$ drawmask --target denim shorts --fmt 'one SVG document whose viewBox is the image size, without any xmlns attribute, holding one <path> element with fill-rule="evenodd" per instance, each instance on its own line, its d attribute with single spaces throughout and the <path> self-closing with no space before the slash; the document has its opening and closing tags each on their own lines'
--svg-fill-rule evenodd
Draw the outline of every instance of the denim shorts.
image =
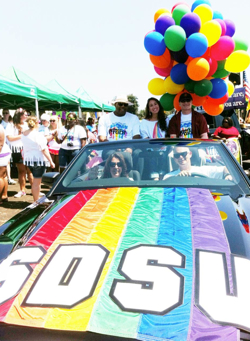
<svg viewBox="0 0 250 341">
<path fill-rule="evenodd" d="M 79 153 L 80 149 L 71 150 L 67 150 L 62 148 L 60 148 L 59 153 L 59 166 L 63 168 L 67 167 L 73 158 Z"/>
<path fill-rule="evenodd" d="M 34 178 L 42 178 L 42 177 L 45 172 L 46 168 L 45 166 L 41 166 L 35 165 L 35 164 L 34 162 L 34 166 L 28 166 L 28 167 L 33 175 Z"/>
</svg>

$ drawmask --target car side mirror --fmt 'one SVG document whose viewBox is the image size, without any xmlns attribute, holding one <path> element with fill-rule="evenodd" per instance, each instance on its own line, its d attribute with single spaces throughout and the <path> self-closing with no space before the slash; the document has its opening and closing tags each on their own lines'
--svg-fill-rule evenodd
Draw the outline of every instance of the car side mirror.
<svg viewBox="0 0 250 341">
<path fill-rule="evenodd" d="M 42 183 L 50 187 L 53 185 L 60 175 L 60 173 L 58 172 L 47 172 L 49 173 L 44 173 L 44 175 L 42 177 Z"/>
</svg>

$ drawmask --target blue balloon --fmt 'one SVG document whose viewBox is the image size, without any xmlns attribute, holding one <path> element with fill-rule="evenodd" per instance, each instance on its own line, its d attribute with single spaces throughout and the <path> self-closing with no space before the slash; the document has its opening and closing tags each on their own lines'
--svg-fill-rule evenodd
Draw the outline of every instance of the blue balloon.
<svg viewBox="0 0 250 341">
<path fill-rule="evenodd" d="M 191 11 L 192 13 L 196 7 L 202 4 L 206 4 L 210 6 L 211 8 L 211 3 L 207 0 L 197 0 L 192 4 Z"/>
<path fill-rule="evenodd" d="M 148 33 L 145 37 L 144 42 L 145 50 L 146 48 L 147 52 L 151 54 L 151 55 L 158 56 L 162 55 L 165 51 L 166 50 L 166 46 L 164 41 L 164 37 L 158 32 L 153 31 L 153 32 Z"/>
<path fill-rule="evenodd" d="M 201 21 L 199 16 L 195 13 L 186 13 L 182 18 L 180 22 L 180 26 L 185 30 L 187 38 L 188 37 L 191 35 L 191 34 L 199 32 L 199 31 L 201 27 Z"/>
<path fill-rule="evenodd" d="M 191 57 L 195 58 L 200 57 L 207 51 L 208 45 L 208 41 L 205 35 L 201 33 L 194 33 L 187 39 L 185 47 L 187 52 Z"/>
<path fill-rule="evenodd" d="M 215 78 L 210 80 L 213 86 L 213 88 L 210 94 L 208 95 L 212 98 L 217 99 L 222 97 L 226 94 L 228 90 L 226 82 L 223 79 L 219 78 Z"/>
<path fill-rule="evenodd" d="M 163 13 L 157 20 L 155 24 L 155 30 L 160 33 L 164 36 L 165 32 L 170 26 L 175 25 L 175 20 L 171 17 L 168 15 L 164 15 Z"/>
<path fill-rule="evenodd" d="M 185 64 L 183 64 L 179 63 L 181 64 L 177 64 L 171 68 L 170 76 L 173 82 L 177 84 L 184 84 L 190 80 L 190 79 L 187 74 L 187 65 Z"/>
<path fill-rule="evenodd" d="M 223 21 L 223 15 L 218 11 L 214 11 L 213 14 L 213 19 L 222 19 Z"/>
</svg>

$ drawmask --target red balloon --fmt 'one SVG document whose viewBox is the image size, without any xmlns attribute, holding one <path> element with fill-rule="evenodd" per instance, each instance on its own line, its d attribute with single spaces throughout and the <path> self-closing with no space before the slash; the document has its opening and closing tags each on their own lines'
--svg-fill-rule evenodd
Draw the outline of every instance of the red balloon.
<svg viewBox="0 0 250 341">
<path fill-rule="evenodd" d="M 194 93 L 191 94 L 191 95 L 193 99 L 193 105 L 196 106 L 202 106 L 206 99 L 206 96 L 202 96 L 202 97 L 197 95 Z"/>
<path fill-rule="evenodd" d="M 181 109 L 180 105 L 179 104 L 179 98 L 182 93 L 186 92 L 187 91 L 183 91 L 179 93 L 175 96 L 174 100 L 173 104 L 174 102 L 174 108 L 178 111 L 182 110 Z"/>
<path fill-rule="evenodd" d="M 163 77 L 168 77 L 170 74 L 170 72 L 173 66 L 173 62 L 171 59 L 170 65 L 166 68 L 161 68 L 154 66 L 154 68 L 157 74 Z"/>
<path fill-rule="evenodd" d="M 178 5 L 185 5 L 190 8 L 190 6 L 185 2 L 180 2 L 176 3 L 173 7 L 171 11 L 172 14 L 174 10 Z"/>
<path fill-rule="evenodd" d="M 207 96 L 206 101 L 206 103 L 218 105 L 221 104 L 225 104 L 223 103 L 227 102 L 227 101 L 229 97 L 227 92 L 223 97 L 216 99 L 210 98 L 212 97 Z"/>
<path fill-rule="evenodd" d="M 216 71 L 218 66 L 218 64 L 216 60 L 212 58 L 209 58 L 208 61 L 210 68 L 209 72 L 207 76 L 208 77 L 212 76 Z"/>
</svg>

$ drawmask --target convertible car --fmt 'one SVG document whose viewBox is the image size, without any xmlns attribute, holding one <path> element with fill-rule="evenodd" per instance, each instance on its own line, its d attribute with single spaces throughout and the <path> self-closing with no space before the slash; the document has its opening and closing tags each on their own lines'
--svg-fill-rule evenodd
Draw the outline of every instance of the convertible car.
<svg viewBox="0 0 250 341">
<path fill-rule="evenodd" d="M 150 340 L 155 341 L 218 340 L 233 341 L 250 339 L 250 198 L 250 181 L 224 143 L 210 140 L 180 139 L 159 139 L 109 142 L 89 145 L 82 149 L 61 176 L 55 173 L 46 173 L 43 182 L 53 185 L 48 194 L 31 205 L 0 227 L 0 340 L 16 341 L 31 340 L 41 341 L 88 340 L 95 341 Z"/>
</svg>

